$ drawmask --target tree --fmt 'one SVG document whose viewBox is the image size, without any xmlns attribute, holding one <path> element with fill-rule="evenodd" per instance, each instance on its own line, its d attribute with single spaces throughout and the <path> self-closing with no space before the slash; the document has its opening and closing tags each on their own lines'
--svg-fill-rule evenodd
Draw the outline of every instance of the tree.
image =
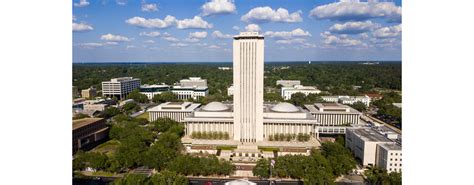
<svg viewBox="0 0 474 185">
<path fill-rule="evenodd" d="M 161 170 L 164 169 L 168 161 L 172 160 L 177 154 L 177 152 L 171 148 L 168 148 L 163 145 L 159 144 L 155 144 L 151 146 L 150 146 L 146 152 L 145 154 L 144 165 L 151 167 L 157 170 Z"/>
<path fill-rule="evenodd" d="M 122 107 L 125 112 L 127 113 L 131 113 L 136 112 L 141 110 L 140 106 L 136 103 L 134 102 L 130 102 L 128 103 L 127 103 Z"/>
<path fill-rule="evenodd" d="M 306 95 L 302 93 L 298 92 L 299 93 L 295 93 L 291 95 L 290 103 L 294 104 L 298 106 L 303 106 L 306 101 Z"/>
<path fill-rule="evenodd" d="M 306 97 L 306 103 L 323 103 L 324 101 L 319 94 L 316 94 L 312 93 L 307 96 Z"/>
<path fill-rule="evenodd" d="M 282 102 L 283 100 L 283 99 L 280 94 L 276 93 L 264 93 L 264 101 L 271 102 Z"/>
<path fill-rule="evenodd" d="M 324 142 L 321 146 L 322 155 L 327 158 L 335 176 L 340 176 L 340 175 L 349 173 L 350 171 L 356 167 L 356 162 L 352 155 L 350 151 L 342 145 L 338 143 Z"/>
<path fill-rule="evenodd" d="M 114 107 L 107 107 L 105 110 L 100 113 L 99 117 L 104 118 L 108 118 L 112 117 L 121 113 L 121 112 L 118 108 Z"/>
<path fill-rule="evenodd" d="M 123 177 L 124 178 L 119 178 L 113 181 L 113 184 L 116 185 L 126 185 L 143 184 L 147 184 L 148 182 L 148 177 L 144 175 L 140 174 L 128 174 Z"/>
<path fill-rule="evenodd" d="M 252 171 L 254 175 L 259 177 L 262 178 L 269 178 L 270 176 L 270 167 L 269 160 L 263 158 L 258 160 L 256 165 L 253 169 Z"/>
<path fill-rule="evenodd" d="M 151 122 L 152 128 L 154 131 L 161 132 L 165 132 L 173 126 L 178 125 L 179 125 L 179 123 L 169 118 L 159 118 L 153 122 Z"/>
<path fill-rule="evenodd" d="M 187 185 L 188 183 L 188 181 L 186 177 L 182 175 L 176 174 L 178 173 L 171 171 L 165 170 L 152 176 L 150 180 L 151 184 L 156 185 Z"/>
<path fill-rule="evenodd" d="M 147 103 L 149 101 L 147 96 L 144 94 L 140 93 L 138 89 L 136 89 L 134 90 L 127 95 L 126 99 L 132 99 L 137 102 L 142 103 Z"/>
<path fill-rule="evenodd" d="M 364 174 L 367 178 L 368 182 L 372 185 L 384 184 L 388 184 L 389 180 L 389 177 L 386 171 L 386 170 L 374 167 L 372 167 L 365 171 Z"/>
<path fill-rule="evenodd" d="M 391 172 L 389 175 L 389 180 L 391 185 L 401 185 L 402 183 L 402 174 L 397 172 Z"/>
<path fill-rule="evenodd" d="M 360 112 L 364 112 L 368 109 L 367 108 L 366 104 L 365 104 L 361 102 L 356 102 L 351 105 L 350 106 Z"/>
<path fill-rule="evenodd" d="M 163 93 L 155 95 L 154 96 L 152 100 L 153 102 L 158 103 L 173 102 L 178 101 L 177 95 L 171 92 L 163 92 Z"/>
<path fill-rule="evenodd" d="M 312 185 L 313 184 L 327 184 L 331 185 L 336 183 L 334 181 L 335 179 L 334 175 L 333 177 L 332 169 L 328 161 L 319 151 L 313 150 L 311 153 L 310 158 L 304 166 L 306 168 L 304 178 L 304 184 Z"/>
</svg>

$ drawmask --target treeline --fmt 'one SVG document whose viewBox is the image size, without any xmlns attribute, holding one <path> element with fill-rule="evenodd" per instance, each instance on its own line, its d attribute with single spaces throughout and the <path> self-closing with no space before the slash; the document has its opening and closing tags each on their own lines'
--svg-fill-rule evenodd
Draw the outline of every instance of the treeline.
<svg viewBox="0 0 474 185">
<path fill-rule="evenodd" d="M 362 65 L 354 63 L 317 63 L 309 65 L 307 64 L 293 64 L 289 63 L 283 64 L 267 63 L 265 66 L 265 80 L 264 82 L 266 87 L 276 87 L 276 81 L 281 79 L 296 80 L 300 80 L 303 85 L 317 86 L 321 90 L 330 92 L 332 94 L 338 94 L 357 95 L 363 93 L 369 92 L 374 88 L 380 88 L 401 90 L 401 63 L 382 63 L 378 65 Z M 179 80 L 193 76 L 199 76 L 208 80 L 208 83 L 210 95 L 217 95 L 213 99 L 227 98 L 227 89 L 232 83 L 232 70 L 224 71 L 217 68 L 219 66 L 232 65 L 230 64 L 73 64 L 73 85 L 80 89 L 84 89 L 90 86 L 95 86 L 101 90 L 101 82 L 109 80 L 116 77 L 129 76 L 140 78 L 143 84 L 152 84 L 165 83 L 171 85 Z M 354 89 L 353 85 L 361 86 L 361 89 Z M 280 66 L 289 66 L 289 69 L 281 69 Z"/>
<path fill-rule="evenodd" d="M 73 167 L 74 171 L 81 171 L 88 167 L 103 171 L 115 173 L 124 173 L 138 167 L 145 166 L 161 171 L 167 170 L 182 175 L 230 175 L 234 170 L 234 166 L 229 162 L 223 160 L 219 160 L 213 155 L 201 157 L 188 155 L 183 154 L 183 146 L 181 142 L 181 138 L 184 134 L 184 125 L 167 118 L 161 118 L 156 121 L 144 124 L 142 119 L 131 118 L 121 114 L 113 117 L 114 123 L 111 128 L 109 136 L 120 143 L 116 150 L 110 156 L 97 152 L 84 152 L 80 151 L 74 156 Z M 186 163 L 187 168 L 180 168 Z"/>
<path fill-rule="evenodd" d="M 298 133 L 300 134 L 288 134 L 278 133 L 280 134 L 269 135 L 269 141 L 297 141 L 301 142 L 305 141 L 309 141 L 310 137 L 310 135 L 308 134 Z"/>
<path fill-rule="evenodd" d="M 199 132 L 192 132 L 191 134 L 191 138 L 196 139 L 225 139 L 225 140 L 229 139 L 229 133 L 227 132 L 203 132 L 197 131 Z"/>
</svg>

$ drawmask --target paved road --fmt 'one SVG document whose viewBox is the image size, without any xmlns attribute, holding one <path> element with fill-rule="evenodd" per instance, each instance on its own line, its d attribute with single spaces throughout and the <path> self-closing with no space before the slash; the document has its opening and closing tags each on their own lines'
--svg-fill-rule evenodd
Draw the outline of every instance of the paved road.
<svg viewBox="0 0 474 185">
<path fill-rule="evenodd" d="M 236 180 L 232 178 L 226 179 L 221 179 L 193 178 L 189 178 L 189 185 L 224 185 L 226 181 L 227 182 L 234 180 Z M 276 185 L 303 185 L 303 182 L 299 181 L 285 181 L 281 180 L 283 181 L 273 181 L 273 184 Z M 271 182 L 267 180 L 251 180 L 249 181 L 257 183 L 257 185 L 270 185 Z"/>
</svg>

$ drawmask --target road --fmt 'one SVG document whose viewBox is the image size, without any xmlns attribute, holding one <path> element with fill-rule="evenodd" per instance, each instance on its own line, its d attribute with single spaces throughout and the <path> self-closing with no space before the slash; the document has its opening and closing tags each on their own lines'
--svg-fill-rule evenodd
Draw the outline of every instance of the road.
<svg viewBox="0 0 474 185">
<path fill-rule="evenodd" d="M 371 120 L 371 121 L 376 122 L 380 124 L 382 124 L 387 127 L 396 132 L 399 134 L 402 134 L 402 131 L 399 129 L 389 124 L 382 121 L 367 114 L 364 114 L 364 116 Z"/>
</svg>

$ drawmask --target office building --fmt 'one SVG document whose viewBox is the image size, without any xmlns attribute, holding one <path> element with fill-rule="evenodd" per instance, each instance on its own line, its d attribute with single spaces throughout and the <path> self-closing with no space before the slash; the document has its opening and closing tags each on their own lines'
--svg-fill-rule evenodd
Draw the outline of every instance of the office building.
<svg viewBox="0 0 474 185">
<path fill-rule="evenodd" d="M 242 32 L 238 35 L 234 36 L 233 45 L 233 74 L 234 94 L 233 98 L 234 106 L 234 140 L 238 140 L 242 142 L 254 142 L 263 140 L 263 100 L 264 54 L 264 37 L 256 32 Z"/>
<path fill-rule="evenodd" d="M 131 77 L 123 77 L 119 78 L 114 78 L 109 81 L 102 82 L 102 95 L 106 97 L 116 97 L 121 100 L 125 98 L 131 92 L 136 89 L 139 89 L 141 83 L 140 79 L 138 79 Z"/>
<path fill-rule="evenodd" d="M 346 147 L 350 149 L 354 154 L 356 158 L 360 159 L 362 165 L 366 166 L 370 165 L 371 166 L 377 166 L 377 151 L 378 145 L 387 144 L 395 144 L 394 141 L 387 138 L 383 135 L 378 132 L 374 129 L 366 127 L 355 127 L 353 128 L 349 128 L 346 130 L 345 143 Z M 379 159 L 382 160 L 384 159 Z"/>
<path fill-rule="evenodd" d="M 357 102 L 360 102 L 364 104 L 368 107 L 370 106 L 371 99 L 369 96 L 365 95 L 363 96 L 321 96 L 322 99 L 327 102 L 333 102 L 338 103 L 347 104 L 351 105 Z"/>
<path fill-rule="evenodd" d="M 97 92 L 95 88 L 94 87 L 90 87 L 87 89 L 85 89 L 81 91 L 82 98 L 95 98 L 93 97 L 97 96 Z"/>
<path fill-rule="evenodd" d="M 309 111 L 319 122 L 318 133 L 334 134 L 338 134 L 345 133 L 345 128 L 352 125 L 356 125 L 360 124 L 360 116 L 363 114 L 356 110 L 346 105 L 335 103 L 316 103 L 314 104 L 304 105 L 305 109 Z"/>
<path fill-rule="evenodd" d="M 300 82 L 300 80 L 277 80 L 276 83 L 276 85 L 281 85 L 283 87 L 292 87 L 296 85 L 301 85 Z"/>
<path fill-rule="evenodd" d="M 400 144 L 396 143 L 384 143 L 382 144 L 378 144 L 376 151 L 376 166 L 383 169 L 387 170 L 388 173 L 395 172 L 401 172 L 402 170 L 402 148 Z"/>
<path fill-rule="evenodd" d="M 72 143 L 73 147 L 73 153 L 80 149 L 82 149 L 108 137 L 108 128 L 105 124 L 106 120 L 102 118 L 82 118 L 84 119 L 73 120 L 73 129 L 72 131 L 73 139 Z"/>
<path fill-rule="evenodd" d="M 146 84 L 141 86 L 140 87 L 140 92 L 141 94 L 145 94 L 150 100 L 153 99 L 154 96 L 158 94 L 162 94 L 164 92 L 169 92 L 170 90 L 170 86 L 165 84 L 157 85 L 150 85 Z"/>
<path fill-rule="evenodd" d="M 322 92 L 315 87 L 311 86 L 293 85 L 295 86 L 286 87 L 282 87 L 281 90 L 281 95 L 284 100 L 290 100 L 293 94 L 298 93 L 302 93 L 306 95 L 306 96 L 310 94 L 318 94 Z"/>
<path fill-rule="evenodd" d="M 207 86 L 174 86 L 171 88 L 171 92 L 177 95 L 177 98 L 181 100 L 186 100 L 190 99 L 199 100 L 199 98 L 207 96 L 209 94 L 209 90 Z"/>
<path fill-rule="evenodd" d="M 201 77 L 191 77 L 188 79 L 183 79 L 179 81 L 180 86 L 187 87 L 207 87 L 207 80 L 205 79 L 201 79 Z"/>
<path fill-rule="evenodd" d="M 186 116 L 190 115 L 193 111 L 195 109 L 200 106 L 200 104 L 188 102 L 167 102 L 159 105 L 148 110 L 149 114 L 149 121 L 154 121 L 158 119 L 159 118 L 169 118 L 176 121 L 181 122 L 183 122 L 183 120 Z"/>
</svg>

